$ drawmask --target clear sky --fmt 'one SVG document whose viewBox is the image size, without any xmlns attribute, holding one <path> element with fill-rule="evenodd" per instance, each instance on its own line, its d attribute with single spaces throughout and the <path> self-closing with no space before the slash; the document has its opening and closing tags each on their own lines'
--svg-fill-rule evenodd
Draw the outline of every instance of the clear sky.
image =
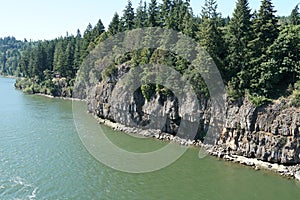
<svg viewBox="0 0 300 200">
<path fill-rule="evenodd" d="M 53 39 L 60 36 L 65 36 L 67 31 L 71 34 L 75 34 L 78 27 L 82 33 L 90 22 L 94 26 L 100 18 L 106 27 L 107 27 L 113 15 L 116 11 L 121 15 L 127 3 L 127 0 L 0 0 L 1 5 L 0 16 L 0 37 L 9 36 L 14 36 L 18 39 L 23 40 L 24 38 L 36 40 L 43 39 Z M 289 15 L 292 10 L 300 0 L 272 0 L 278 15 Z M 223 16 L 231 16 L 234 8 L 236 0 L 217 0 L 219 10 Z M 191 4 L 196 15 L 200 13 L 204 0 L 191 0 Z M 249 4 L 252 10 L 259 9 L 260 4 L 260 0 L 249 0 Z M 140 0 L 132 0 L 133 5 L 135 8 Z"/>
</svg>

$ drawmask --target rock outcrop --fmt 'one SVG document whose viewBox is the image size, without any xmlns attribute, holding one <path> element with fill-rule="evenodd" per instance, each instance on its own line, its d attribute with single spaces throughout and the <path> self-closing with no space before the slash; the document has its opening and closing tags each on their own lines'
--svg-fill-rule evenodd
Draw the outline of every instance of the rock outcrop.
<svg viewBox="0 0 300 200">
<path fill-rule="evenodd" d="M 110 120 L 131 127 L 136 127 L 142 129 L 156 129 L 186 139 L 201 139 L 201 136 L 208 130 L 211 119 L 210 106 L 210 101 L 203 97 L 197 100 L 193 99 L 188 95 L 184 97 L 184 104 L 179 105 L 178 99 L 173 96 L 167 96 L 159 94 L 154 94 L 149 101 L 145 100 L 140 89 L 135 90 L 133 93 L 127 91 L 121 86 L 117 86 L 118 82 L 129 70 L 129 66 L 121 65 L 117 71 L 104 79 L 95 86 L 88 95 L 88 110 L 100 118 Z M 225 154 L 230 154 L 243 156 L 269 162 L 291 165 L 300 163 L 300 110 L 294 107 L 288 106 L 287 100 L 279 101 L 275 101 L 268 105 L 257 107 L 246 98 L 234 103 L 228 102 L 225 115 L 225 121 L 215 142 L 215 149 Z"/>
<path fill-rule="evenodd" d="M 245 99 L 235 104 L 228 105 L 226 116 L 226 123 L 218 141 L 217 145 L 224 147 L 227 152 L 232 152 L 235 154 L 251 158 L 255 158 L 274 163 L 293 164 L 300 163 L 300 139 L 299 135 L 300 127 L 300 110 L 293 107 L 288 106 L 288 102 L 284 100 L 280 101 L 275 101 L 271 104 L 263 106 L 257 107 L 247 99 Z"/>
</svg>

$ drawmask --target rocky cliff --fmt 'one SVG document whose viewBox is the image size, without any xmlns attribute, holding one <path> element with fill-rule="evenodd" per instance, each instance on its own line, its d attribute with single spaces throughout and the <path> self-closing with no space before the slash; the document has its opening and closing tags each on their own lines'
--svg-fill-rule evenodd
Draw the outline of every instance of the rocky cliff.
<svg viewBox="0 0 300 200">
<path fill-rule="evenodd" d="M 257 107 L 247 99 L 245 99 L 233 104 L 229 104 L 227 108 L 226 121 L 224 128 L 216 145 L 223 147 L 228 152 L 232 151 L 234 153 L 239 155 L 253 158 L 257 158 L 264 161 L 287 164 L 293 164 L 300 163 L 300 139 L 299 135 L 300 127 L 300 110 L 290 106 L 288 100 L 276 101 L 268 105 Z"/>
<path fill-rule="evenodd" d="M 88 110 L 101 118 L 107 119 L 127 126 L 136 127 L 144 129 L 150 128 L 155 129 L 187 139 L 202 139 L 209 126 L 211 120 L 210 105 L 210 101 L 203 97 L 197 102 L 188 96 L 184 97 L 185 104 L 179 106 L 178 99 L 172 95 L 168 96 L 157 93 L 149 100 L 145 100 L 140 88 L 131 93 L 116 87 L 118 80 L 128 72 L 129 67 L 125 65 L 121 65 L 116 72 L 105 78 L 92 89 L 88 96 Z M 300 139 L 299 135 L 300 127 L 300 110 L 294 107 L 288 106 L 288 102 L 284 100 L 274 102 L 268 105 L 257 107 L 246 98 L 234 103 L 227 103 L 225 117 L 225 121 L 215 141 L 215 148 L 225 154 L 234 154 L 270 162 L 286 164 L 295 164 L 300 163 Z M 197 110 L 196 114 L 193 110 Z"/>
</svg>

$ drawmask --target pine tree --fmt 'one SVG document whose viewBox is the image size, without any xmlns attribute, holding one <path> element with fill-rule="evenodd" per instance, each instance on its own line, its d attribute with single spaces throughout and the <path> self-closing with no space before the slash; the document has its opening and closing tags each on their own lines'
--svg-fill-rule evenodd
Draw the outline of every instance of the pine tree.
<svg viewBox="0 0 300 200">
<path fill-rule="evenodd" d="M 253 28 L 254 36 L 253 34 L 254 39 L 248 43 L 250 48 L 249 55 L 250 59 L 251 57 L 250 64 L 251 68 L 250 73 L 252 77 L 250 83 L 251 91 L 254 91 L 260 95 L 266 95 L 266 87 L 267 87 L 264 83 L 264 76 L 266 76 L 266 72 L 269 66 L 261 64 L 267 61 L 266 53 L 267 49 L 271 46 L 278 36 L 279 32 L 278 25 L 278 20 L 275 14 L 274 8 L 271 0 L 263 0 L 259 11 L 256 18 L 254 19 Z"/>
<path fill-rule="evenodd" d="M 274 13 L 277 12 L 273 9 L 274 7 L 271 1 L 272 0 L 263 0 L 259 11 L 257 15 L 257 18 L 254 19 L 253 28 L 254 34 L 254 38 L 250 43 L 249 45 L 252 51 L 251 53 L 251 57 L 254 58 L 258 58 L 265 53 L 267 49 L 274 41 L 278 36 L 279 32 L 278 25 L 278 20 Z"/>
<path fill-rule="evenodd" d="M 63 72 L 62 68 L 64 60 L 64 54 L 65 50 L 64 45 L 63 38 L 60 38 L 57 43 L 55 47 L 54 56 L 53 64 L 53 68 L 55 73 L 60 73 L 61 76 L 62 70 Z"/>
<path fill-rule="evenodd" d="M 69 80 L 75 77 L 76 72 L 75 71 L 73 65 L 74 56 L 75 48 L 75 40 L 73 37 L 68 43 L 66 49 L 64 53 L 63 69 L 62 74 L 63 77 L 67 77 Z"/>
<path fill-rule="evenodd" d="M 290 17 L 290 23 L 293 25 L 299 25 L 300 23 L 300 18 L 299 7 L 298 5 L 300 4 L 296 5 L 294 9 L 292 11 Z"/>
<path fill-rule="evenodd" d="M 221 71 L 224 67 L 223 64 L 223 60 L 225 57 L 225 49 L 224 45 L 223 34 L 221 30 L 220 29 L 220 15 L 217 11 L 217 5 L 215 0 L 205 0 L 205 4 L 202 10 L 202 22 L 199 27 L 199 30 L 197 34 L 197 37 L 201 46 L 205 48 L 210 55 L 214 60 L 216 64 L 219 68 Z"/>
<path fill-rule="evenodd" d="M 2 71 L 5 75 L 7 73 L 6 64 L 7 59 L 6 54 L 6 49 L 3 54 L 3 61 L 2 65 L 3 65 Z"/>
<path fill-rule="evenodd" d="M 89 22 L 89 24 L 86 29 L 83 36 L 83 41 L 81 47 L 81 60 L 85 60 L 83 59 L 88 55 L 89 51 L 88 52 L 88 47 L 92 40 L 92 32 L 93 28 L 91 24 Z"/>
<path fill-rule="evenodd" d="M 105 28 L 100 18 L 96 25 L 93 29 L 91 33 L 91 42 L 95 42 L 95 39 L 100 36 L 104 31 L 105 33 Z"/>
<path fill-rule="evenodd" d="M 172 3 L 171 0 L 163 0 L 163 2 L 160 7 L 160 13 L 159 18 L 160 16 L 159 23 L 162 27 L 165 27 L 169 29 L 171 28 L 171 22 L 170 24 L 171 18 Z"/>
<path fill-rule="evenodd" d="M 46 67 L 48 70 L 53 71 L 53 62 L 55 47 L 55 41 L 46 41 L 42 44 L 44 44 L 44 47 L 46 55 L 46 62 L 45 60 Z"/>
<path fill-rule="evenodd" d="M 186 35 L 192 38 L 196 37 L 195 36 L 196 29 L 196 25 L 194 19 L 192 11 L 188 12 L 186 12 L 183 19 L 183 28 L 182 32 Z"/>
<path fill-rule="evenodd" d="M 177 2 L 176 2 L 175 6 L 176 18 L 177 30 L 183 32 L 185 28 L 186 29 L 190 29 L 189 28 L 193 29 L 193 27 L 187 27 L 190 22 L 189 22 L 193 16 L 192 17 L 192 12 L 190 6 L 189 0 L 187 0 L 184 2 L 181 0 Z"/>
<path fill-rule="evenodd" d="M 119 33 L 120 29 L 119 31 L 120 25 L 120 21 L 118 13 L 115 13 L 113 17 L 111 22 L 110 23 L 108 27 L 108 32 L 110 35 L 114 35 L 118 33 Z"/>
<path fill-rule="evenodd" d="M 148 14 L 147 26 L 151 27 L 155 27 L 159 26 L 159 11 L 158 7 L 157 2 L 156 0 L 151 0 L 150 5 L 149 3 Z"/>
<path fill-rule="evenodd" d="M 37 48 L 34 49 L 33 54 L 33 58 L 31 64 L 31 73 L 33 76 L 31 77 L 35 77 L 38 78 L 37 82 L 43 80 L 43 71 L 47 69 L 46 66 L 46 53 L 44 48 L 40 42 L 37 47 Z"/>
<path fill-rule="evenodd" d="M 79 28 L 77 31 L 77 34 L 75 38 L 75 42 L 74 57 L 73 66 L 75 68 L 73 69 L 77 71 L 79 69 L 82 62 L 81 57 L 81 52 L 82 38 Z"/>
<path fill-rule="evenodd" d="M 247 66 L 249 62 L 247 58 L 248 48 L 248 44 L 251 39 L 251 11 L 248 5 L 248 0 L 237 0 L 236 7 L 233 14 L 233 17 L 229 23 L 227 36 L 228 40 L 228 53 L 227 62 L 226 72 L 227 70 L 226 79 L 229 80 L 238 73 L 243 70 L 247 70 Z"/>
<path fill-rule="evenodd" d="M 202 18 L 218 19 L 220 17 L 220 13 L 217 12 L 217 8 L 218 6 L 216 0 L 205 0 L 204 6 L 202 8 L 202 14 L 201 12 Z"/>
<path fill-rule="evenodd" d="M 145 27 L 145 23 L 147 18 L 147 11 L 145 6 L 144 5 L 143 1 L 141 0 L 138 7 L 136 11 L 136 16 L 134 21 L 135 27 L 136 28 L 141 28 Z"/>
<path fill-rule="evenodd" d="M 132 8 L 132 4 L 130 0 L 128 0 L 128 3 L 124 11 L 123 16 L 125 30 L 132 30 L 134 27 L 134 20 L 135 16 L 133 6 Z"/>
</svg>

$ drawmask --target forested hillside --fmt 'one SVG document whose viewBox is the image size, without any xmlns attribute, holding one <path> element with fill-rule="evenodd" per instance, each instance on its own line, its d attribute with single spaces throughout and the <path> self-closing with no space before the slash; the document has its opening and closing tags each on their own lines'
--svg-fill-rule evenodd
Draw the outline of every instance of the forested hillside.
<svg viewBox="0 0 300 200">
<path fill-rule="evenodd" d="M 17 82 L 16 86 L 28 93 L 42 93 L 57 96 L 72 96 L 72 90 L 74 79 L 82 61 L 95 46 L 107 38 L 121 32 L 138 28 L 149 27 L 161 27 L 181 32 L 193 38 L 203 46 L 215 61 L 222 75 L 227 88 L 229 99 L 233 101 L 242 96 L 248 95 L 251 100 L 258 105 L 265 103 L 272 99 L 285 95 L 292 95 L 295 105 L 299 105 L 300 93 L 300 82 L 296 82 L 300 79 L 300 17 L 298 5 L 293 9 L 290 16 L 278 17 L 271 0 L 262 0 L 261 7 L 257 12 L 250 9 L 247 0 L 238 0 L 232 17 L 223 17 L 218 11 L 216 0 L 205 0 L 200 16 L 195 16 L 188 0 L 164 0 L 160 4 L 156 0 L 152 0 L 148 3 L 142 1 L 135 10 L 129 0 L 122 14 L 116 13 L 106 30 L 101 20 L 93 27 L 90 23 L 82 35 L 79 30 L 76 36 L 70 35 L 49 41 L 42 41 L 33 46 L 29 46 L 18 63 L 11 66 L 25 78 Z M 170 59 L 168 54 L 144 48 L 143 52 L 128 54 L 123 62 L 139 60 L 143 57 L 150 63 L 154 55 L 163 60 L 170 60 L 174 68 L 180 70 L 185 68 L 188 64 L 178 58 Z M 150 87 L 144 87 L 145 99 L 151 88 Z M 2 67 L 3 72 L 8 71 L 7 64 Z M 114 64 L 119 65 L 123 61 L 119 61 Z"/>
<path fill-rule="evenodd" d="M 18 66 L 20 59 L 22 54 L 28 46 L 33 45 L 29 42 L 25 41 L 20 41 L 13 37 L 6 37 L 4 38 L 0 38 L 0 74 L 9 75 L 18 75 L 20 72 Z"/>
</svg>

